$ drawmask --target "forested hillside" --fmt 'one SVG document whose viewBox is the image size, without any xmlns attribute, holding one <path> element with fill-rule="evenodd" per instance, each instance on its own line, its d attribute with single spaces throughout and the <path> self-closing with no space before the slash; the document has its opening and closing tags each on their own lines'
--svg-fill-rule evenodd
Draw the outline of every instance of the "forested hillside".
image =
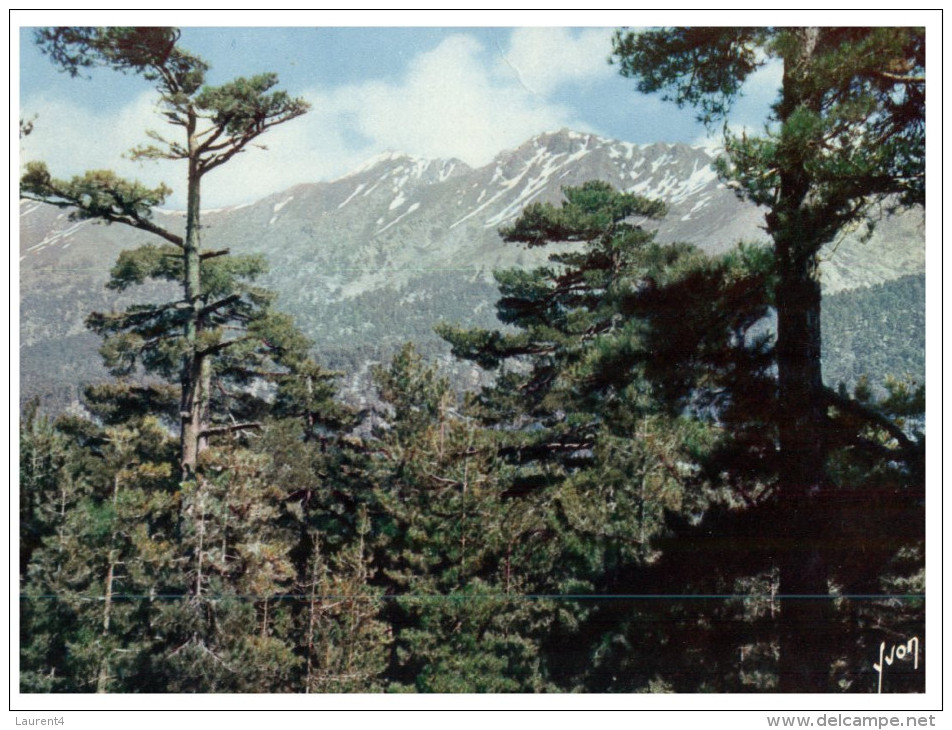
<svg viewBox="0 0 952 730">
<path fill-rule="evenodd" d="M 925 276 L 910 276 L 873 286 L 837 293 L 824 298 L 823 321 L 824 380 L 834 387 L 842 381 L 852 388 L 864 375 L 872 386 L 881 386 L 887 377 L 908 377 L 919 382 L 925 382 Z"/>
</svg>

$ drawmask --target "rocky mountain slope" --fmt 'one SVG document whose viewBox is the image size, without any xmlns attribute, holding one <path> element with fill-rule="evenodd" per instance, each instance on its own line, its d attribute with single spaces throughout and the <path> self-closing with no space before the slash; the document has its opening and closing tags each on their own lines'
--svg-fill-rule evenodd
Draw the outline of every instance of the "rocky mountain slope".
<svg viewBox="0 0 952 730">
<path fill-rule="evenodd" d="M 252 204 L 203 212 L 203 241 L 209 248 L 229 248 L 236 253 L 264 253 L 272 268 L 264 284 L 280 293 L 279 307 L 293 314 L 327 364 L 356 374 L 370 361 L 385 358 L 404 340 L 415 340 L 431 353 L 444 352 L 431 330 L 441 320 L 487 326 L 495 323 L 493 269 L 541 264 L 547 253 L 503 243 L 497 232 L 533 201 L 559 202 L 561 188 L 597 178 L 629 191 L 665 200 L 670 212 L 658 228 L 659 241 L 690 241 L 713 253 L 725 250 L 740 240 L 763 240 L 761 211 L 739 200 L 714 174 L 711 154 L 703 148 L 667 144 L 637 145 L 564 130 L 536 137 L 475 170 L 459 160 L 425 160 L 397 154 L 384 154 L 338 180 L 297 186 Z M 70 221 L 66 211 L 29 201 L 20 201 L 20 324 L 21 400 L 38 394 L 53 408 L 76 400 L 80 384 L 104 377 L 96 352 L 99 343 L 82 325 L 86 313 L 165 294 L 155 287 L 120 297 L 102 288 L 118 252 L 149 240 L 148 236 L 124 227 Z M 909 212 L 882 220 L 871 240 L 864 245 L 854 233 L 831 246 L 822 271 L 828 294 L 924 272 L 925 252 L 921 213 Z M 181 230 L 182 212 L 157 211 L 157 223 Z"/>
</svg>

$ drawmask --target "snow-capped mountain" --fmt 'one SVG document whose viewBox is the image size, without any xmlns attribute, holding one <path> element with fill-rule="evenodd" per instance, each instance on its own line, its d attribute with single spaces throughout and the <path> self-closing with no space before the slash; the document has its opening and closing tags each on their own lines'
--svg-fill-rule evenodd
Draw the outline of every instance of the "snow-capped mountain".
<svg viewBox="0 0 952 730">
<path fill-rule="evenodd" d="M 637 145 L 564 130 L 541 135 L 475 169 L 458 160 L 425 160 L 395 153 L 380 155 L 350 174 L 333 181 L 295 186 L 252 204 L 203 212 L 204 246 L 265 255 L 272 269 L 263 283 L 279 293 L 279 303 L 316 342 L 316 349 L 334 366 L 356 370 L 411 338 L 433 347 L 432 325 L 441 320 L 486 326 L 494 323 L 495 289 L 491 274 L 494 269 L 541 264 L 548 253 L 502 242 L 497 230 L 515 219 L 527 204 L 538 201 L 559 202 L 562 188 L 599 178 L 621 189 L 664 200 L 670 211 L 658 228 L 659 241 L 689 241 L 711 252 L 724 251 L 739 241 L 764 240 L 762 211 L 739 200 L 714 174 L 711 154 L 703 148 L 665 144 Z M 96 355 L 97 339 L 83 327 L 84 315 L 150 295 L 141 291 L 119 297 L 103 288 L 109 269 L 119 252 L 150 240 L 148 235 L 121 226 L 69 221 L 67 211 L 29 201 L 20 202 L 21 366 L 22 395 L 58 393 L 57 401 L 74 399 L 79 382 L 104 375 Z M 873 240 L 863 247 L 855 236 L 837 243 L 824 267 L 824 285 L 831 292 L 924 271 L 924 246 L 920 214 L 909 213 L 882 221 Z M 156 211 L 156 221 L 171 228 L 183 228 L 182 212 Z"/>
</svg>

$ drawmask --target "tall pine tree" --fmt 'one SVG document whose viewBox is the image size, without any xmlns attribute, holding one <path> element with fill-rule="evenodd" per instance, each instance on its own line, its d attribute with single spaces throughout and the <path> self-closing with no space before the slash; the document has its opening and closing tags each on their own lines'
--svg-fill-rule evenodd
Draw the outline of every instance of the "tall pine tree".
<svg viewBox="0 0 952 730">
<path fill-rule="evenodd" d="M 74 76 L 87 68 L 102 67 L 141 76 L 159 91 L 159 113 L 179 138 L 150 133 L 154 143 L 133 150 L 133 158 L 180 160 L 186 163 L 187 210 L 184 237 L 155 223 L 151 213 L 171 192 L 164 185 L 151 189 L 106 171 L 93 171 L 67 181 L 52 177 L 43 163 L 29 163 L 21 182 L 21 195 L 70 209 L 72 217 L 122 224 L 153 234 L 160 242 L 123 255 L 113 273 L 116 289 L 151 277 L 174 280 L 181 286 L 182 298 L 166 305 L 135 307 L 122 314 L 97 318 L 90 323 L 96 330 L 116 335 L 108 356 L 127 367 L 137 360 L 165 375 L 173 370 L 180 389 L 180 461 L 184 478 L 195 474 L 199 452 L 206 446 L 209 433 L 226 427 L 212 425 L 211 411 L 213 362 L 246 338 L 227 337 L 228 325 L 250 320 L 261 303 L 260 293 L 235 287 L 234 280 L 259 274 L 262 262 L 248 259 L 227 259 L 228 251 L 204 251 L 201 244 L 201 186 L 204 176 L 228 162 L 269 129 L 306 113 L 308 104 L 276 90 L 277 76 L 267 73 L 213 87 L 204 84 L 207 63 L 178 46 L 179 30 L 172 28 L 102 28 L 62 27 L 37 30 L 36 42 L 57 66 Z"/>
<path fill-rule="evenodd" d="M 647 375 L 655 365 L 647 338 L 648 322 L 632 310 L 631 302 L 663 286 L 704 257 L 690 245 L 658 245 L 645 224 L 665 213 L 661 203 L 617 191 L 605 182 L 592 181 L 565 191 L 563 205 L 533 204 L 501 235 L 511 243 L 555 249 L 546 268 L 497 272 L 501 295 L 496 308 L 509 330 L 495 331 L 439 328 L 457 355 L 498 370 L 496 383 L 479 396 L 476 412 L 494 432 L 494 448 L 505 465 L 503 501 L 522 506 L 513 512 L 541 515 L 514 557 L 523 557 L 534 540 L 542 544 L 530 552 L 530 584 L 535 591 L 560 595 L 559 618 L 544 645 L 552 678 L 563 688 L 629 689 L 633 673 L 620 674 L 620 684 L 595 668 L 605 653 L 599 647 L 620 623 L 632 617 L 631 603 L 570 598 L 602 592 L 634 593 L 618 573 L 653 560 L 651 541 L 662 527 L 663 510 L 688 510 L 681 482 L 690 470 L 691 455 L 683 446 L 705 429 L 664 407 Z"/>
<path fill-rule="evenodd" d="M 832 628 L 830 590 L 831 564 L 822 546 L 829 537 L 820 528 L 833 483 L 830 459 L 835 446 L 830 409 L 866 414 L 867 425 L 879 424 L 876 417 L 848 399 L 838 400 L 821 382 L 819 252 L 848 226 L 866 221 L 875 203 L 922 204 L 924 200 L 925 31 L 917 28 L 685 28 L 615 33 L 613 57 L 624 76 L 634 78 L 641 93 L 662 92 L 666 100 L 695 107 L 705 123 L 724 118 L 747 77 L 768 61 L 783 64 L 782 84 L 766 131 L 762 136 L 727 135 L 722 173 L 737 184 L 741 195 L 766 208 L 767 231 L 773 240 L 776 274 L 774 299 L 777 315 L 777 411 L 775 415 L 778 489 L 782 516 L 778 558 L 782 610 L 780 690 L 790 692 L 830 691 L 832 659 L 824 643 Z"/>
</svg>

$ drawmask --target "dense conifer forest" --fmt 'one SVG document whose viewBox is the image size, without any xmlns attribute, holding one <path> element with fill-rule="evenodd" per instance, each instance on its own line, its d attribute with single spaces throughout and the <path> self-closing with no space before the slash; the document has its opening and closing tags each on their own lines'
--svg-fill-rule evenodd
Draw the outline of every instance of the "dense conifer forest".
<svg viewBox="0 0 952 730">
<path fill-rule="evenodd" d="M 692 245 L 656 243 L 650 224 L 667 214 L 664 204 L 595 180 L 564 190 L 561 204 L 533 203 L 499 233 L 508 245 L 544 249 L 548 265 L 495 272 L 497 327 L 440 326 L 436 333 L 458 359 L 483 368 L 488 385 L 462 390 L 411 342 L 373 371 L 373 405 L 357 410 L 337 394 L 341 375 L 320 365 L 309 342 L 259 282 L 267 262 L 201 246 L 201 179 L 268 131 L 307 112 L 307 104 L 280 91 L 273 73 L 208 87 L 205 61 L 179 47 L 176 30 L 164 28 L 49 28 L 35 40 L 67 72 L 134 73 L 160 91 L 162 131 L 137 156 L 187 161 L 188 218 L 184 236 L 163 229 L 150 214 L 169 195 L 102 171 L 59 180 L 39 161 L 25 167 L 20 195 L 62 207 L 77 219 L 95 219 L 152 233 L 155 242 L 120 254 L 107 286 L 123 291 L 162 282 L 169 299 L 87 316 L 113 380 L 83 389 L 84 413 L 45 414 L 31 404 L 20 421 L 20 691 L 33 693 L 654 692 L 924 692 L 925 683 L 925 385 L 916 377 L 925 342 L 906 339 L 894 360 L 866 356 L 895 351 L 867 338 L 924 318 L 924 282 L 916 277 L 821 300 L 815 274 L 819 247 L 864 216 L 871 200 L 922 204 L 924 35 L 913 29 L 673 29 L 615 35 L 613 60 L 643 93 L 660 92 L 712 121 L 723 118 L 745 77 L 768 55 L 786 64 L 774 128 L 763 137 L 728 137 L 721 174 L 766 210 L 770 242 L 711 255 Z M 874 668 L 881 642 L 905 646 L 915 636 L 916 659 Z M 820 374 L 821 352 L 842 364 Z M 395 308 L 373 323 L 384 337 Z"/>
</svg>

